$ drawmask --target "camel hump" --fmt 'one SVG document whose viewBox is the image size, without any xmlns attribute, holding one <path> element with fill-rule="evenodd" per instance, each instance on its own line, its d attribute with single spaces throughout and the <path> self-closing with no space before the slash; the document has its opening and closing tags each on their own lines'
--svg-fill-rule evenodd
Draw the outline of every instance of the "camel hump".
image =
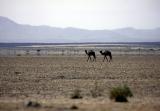
<svg viewBox="0 0 160 111">
<path fill-rule="evenodd" d="M 90 50 L 90 52 L 95 52 L 92 50 Z"/>
</svg>

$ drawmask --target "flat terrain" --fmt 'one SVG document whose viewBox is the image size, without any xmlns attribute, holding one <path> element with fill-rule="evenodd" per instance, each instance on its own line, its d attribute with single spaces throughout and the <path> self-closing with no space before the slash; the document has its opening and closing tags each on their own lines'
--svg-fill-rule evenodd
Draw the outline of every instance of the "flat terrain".
<svg viewBox="0 0 160 111">
<path fill-rule="evenodd" d="M 0 57 L 0 110 L 7 111 L 16 111 L 20 110 L 27 111 L 37 111 L 37 109 L 41 111 L 70 111 L 72 105 L 76 105 L 80 111 L 145 111 L 160 111 L 160 55 L 140 55 L 142 56 L 134 55 L 122 55 L 120 56 L 113 56 L 113 61 L 109 63 L 110 62 L 102 62 L 103 58 L 100 56 L 98 57 L 96 62 L 86 62 L 87 57 L 65 56 L 41 57 L 26 57 Z M 131 89 L 135 97 L 129 99 L 129 103 L 117 103 L 109 99 L 109 92 L 111 88 L 119 85 L 127 84 Z M 42 107 L 34 108 L 28 108 L 24 106 L 24 103 L 29 100 L 36 101 L 40 103 Z M 81 90 L 81 94 L 83 97 L 83 99 L 74 100 L 70 98 L 71 94 L 77 89 Z M 96 86 L 101 96 L 96 98 L 92 98 L 92 92 L 95 88 Z"/>
</svg>

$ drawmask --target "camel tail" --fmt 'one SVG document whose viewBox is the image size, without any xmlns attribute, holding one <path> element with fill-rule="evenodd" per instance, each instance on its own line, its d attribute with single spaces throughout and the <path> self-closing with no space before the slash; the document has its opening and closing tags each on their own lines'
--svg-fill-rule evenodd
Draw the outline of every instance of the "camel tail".
<svg viewBox="0 0 160 111">
<path fill-rule="evenodd" d="M 96 62 L 96 56 L 94 52 L 94 58 Z"/>
<path fill-rule="evenodd" d="M 112 61 L 112 54 L 110 54 L 110 58 Z"/>
<path fill-rule="evenodd" d="M 96 55 L 94 55 L 94 56 L 96 60 Z"/>
</svg>

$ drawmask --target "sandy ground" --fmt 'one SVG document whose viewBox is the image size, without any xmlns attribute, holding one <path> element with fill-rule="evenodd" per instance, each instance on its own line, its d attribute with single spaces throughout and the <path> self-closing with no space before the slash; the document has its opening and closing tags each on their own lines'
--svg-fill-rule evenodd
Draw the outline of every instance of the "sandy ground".
<svg viewBox="0 0 160 111">
<path fill-rule="evenodd" d="M 110 62 L 102 62 L 103 57 L 99 56 L 96 62 L 86 62 L 87 57 L 64 56 L 42 57 L 0 57 L 0 110 L 5 111 L 22 111 L 20 110 L 29 111 L 38 111 L 36 110 L 45 111 L 70 111 L 72 106 L 76 105 L 80 111 L 145 111 L 160 111 L 160 56 L 156 55 L 143 55 L 139 56 L 125 55 L 120 56 L 113 56 L 113 61 L 109 63 Z M 129 103 L 117 103 L 109 99 L 109 92 L 111 88 L 122 84 L 127 84 L 131 89 L 135 97 L 129 99 Z M 81 94 L 83 97 L 83 99 L 76 100 L 70 99 L 71 94 L 77 89 L 81 90 Z M 41 107 L 35 108 L 29 108 L 24 105 L 27 100 L 35 101 L 41 104 Z M 96 87 L 97 87 L 102 96 L 97 98 L 93 98 L 91 91 Z"/>
</svg>

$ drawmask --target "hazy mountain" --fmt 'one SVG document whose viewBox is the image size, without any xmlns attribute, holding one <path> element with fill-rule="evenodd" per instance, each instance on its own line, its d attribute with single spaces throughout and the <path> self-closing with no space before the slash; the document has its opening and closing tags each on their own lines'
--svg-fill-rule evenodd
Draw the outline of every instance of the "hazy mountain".
<svg viewBox="0 0 160 111">
<path fill-rule="evenodd" d="M 0 42 L 51 42 L 77 42 L 155 42 L 160 41 L 160 28 L 148 30 L 140 30 L 132 28 L 127 28 L 112 30 L 89 30 L 74 28 L 60 28 L 45 26 L 35 26 L 18 24 L 15 22 L 7 18 L 3 17 L 0 16 Z"/>
</svg>

